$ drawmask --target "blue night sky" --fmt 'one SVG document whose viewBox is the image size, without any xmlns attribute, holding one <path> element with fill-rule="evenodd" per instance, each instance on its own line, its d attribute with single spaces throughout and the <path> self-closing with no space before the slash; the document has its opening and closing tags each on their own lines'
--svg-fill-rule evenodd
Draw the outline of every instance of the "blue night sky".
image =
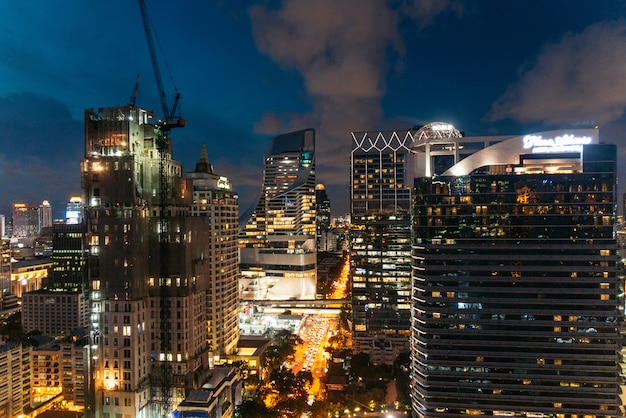
<svg viewBox="0 0 626 418">
<path fill-rule="evenodd" d="M 206 144 L 215 171 L 231 178 L 240 197 L 241 213 L 253 203 L 261 183 L 263 152 L 275 134 L 311 127 L 317 131 L 317 179 L 327 185 L 334 214 L 348 211 L 350 132 L 379 129 L 404 129 L 434 121 L 447 121 L 468 135 L 524 134 L 542 130 L 599 125 L 601 141 L 618 144 L 621 156 L 626 155 L 626 2 L 615 0 L 527 0 L 523 1 L 401 0 L 358 0 L 184 1 L 146 0 L 155 36 L 166 93 L 171 106 L 175 85 L 182 95 L 180 113 L 187 121 L 187 128 L 173 131 L 175 157 L 190 171 L 199 157 L 202 144 Z M 137 105 L 161 113 L 138 5 L 134 0 L 87 1 L 7 0 L 0 2 L 0 211 L 9 217 L 12 202 L 38 203 L 49 199 L 58 217 L 69 197 L 80 193 L 79 164 L 83 154 L 83 114 L 85 109 L 123 105 L 129 102 L 137 74 L 141 75 Z"/>
</svg>

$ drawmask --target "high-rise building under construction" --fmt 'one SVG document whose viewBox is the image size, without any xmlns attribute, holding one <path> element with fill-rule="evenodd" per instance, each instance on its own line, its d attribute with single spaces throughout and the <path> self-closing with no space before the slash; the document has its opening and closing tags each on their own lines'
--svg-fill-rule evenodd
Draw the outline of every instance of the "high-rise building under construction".
<svg viewBox="0 0 626 418">
<path fill-rule="evenodd" d="M 118 416 L 151 417 L 171 411 L 183 398 L 187 390 L 198 386 L 208 371 L 211 359 L 235 349 L 236 338 L 231 331 L 237 327 L 232 318 L 237 308 L 233 295 L 237 289 L 236 208 L 236 198 L 227 179 L 213 176 L 212 171 L 198 169 L 188 178 L 184 177 L 182 165 L 173 159 L 170 138 L 159 133 L 151 112 L 130 105 L 85 111 L 85 152 L 81 167 L 89 246 L 88 272 L 91 289 L 92 384 L 90 413 L 98 417 Z M 218 326 L 225 319 L 228 324 L 228 332 Z M 220 292 L 227 292 L 229 296 L 222 298 Z M 215 303 L 221 303 L 219 311 L 215 309 Z M 216 268 L 222 272 L 216 278 Z"/>
</svg>

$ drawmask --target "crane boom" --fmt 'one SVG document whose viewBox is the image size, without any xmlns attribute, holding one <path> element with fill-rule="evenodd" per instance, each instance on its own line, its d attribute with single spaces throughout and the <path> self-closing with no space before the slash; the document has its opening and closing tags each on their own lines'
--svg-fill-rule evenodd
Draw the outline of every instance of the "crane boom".
<svg viewBox="0 0 626 418">
<path fill-rule="evenodd" d="M 140 78 L 140 74 L 138 74 L 136 80 L 134 88 L 130 98 L 129 104 L 132 108 L 133 107 L 135 106 L 138 93 Z"/>
<path fill-rule="evenodd" d="M 139 3 L 142 20 L 146 37 L 155 79 L 157 86 L 159 97 L 164 118 L 169 117 L 169 110 L 164 90 L 159 66 L 155 49 L 148 15 L 145 0 L 139 0 Z"/>
<path fill-rule="evenodd" d="M 153 38 L 145 0 L 138 0 L 143 24 L 154 74 L 155 80 L 157 87 L 163 118 L 158 124 L 167 129 L 185 126 L 185 120 L 175 115 L 176 109 L 181 96 L 175 87 L 176 92 L 174 105 L 171 110 L 168 105 L 166 95 L 164 89 L 159 65 Z"/>
</svg>

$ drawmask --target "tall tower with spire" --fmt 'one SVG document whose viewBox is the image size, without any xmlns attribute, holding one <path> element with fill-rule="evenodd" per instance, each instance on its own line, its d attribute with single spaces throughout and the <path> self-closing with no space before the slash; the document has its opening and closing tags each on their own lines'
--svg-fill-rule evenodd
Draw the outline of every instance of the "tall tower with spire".
<svg viewBox="0 0 626 418">
<path fill-rule="evenodd" d="M 206 145 L 202 145 L 200 158 L 193 171 L 187 174 L 193 185 L 193 203 L 191 207 L 191 216 L 201 217 L 205 226 L 208 230 L 210 252 L 193 261 L 197 264 L 206 264 L 209 268 L 209 276 L 206 300 L 206 311 L 208 327 L 209 359 L 211 364 L 218 362 L 223 355 L 233 354 L 239 338 L 238 321 L 238 281 L 239 275 L 237 239 L 238 205 L 238 196 L 232 189 L 232 184 L 226 177 L 216 174 L 209 162 Z"/>
</svg>

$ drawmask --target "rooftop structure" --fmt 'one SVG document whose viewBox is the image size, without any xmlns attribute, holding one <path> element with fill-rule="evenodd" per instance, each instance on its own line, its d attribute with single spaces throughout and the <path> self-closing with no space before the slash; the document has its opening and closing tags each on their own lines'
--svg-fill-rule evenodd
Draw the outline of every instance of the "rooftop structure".
<svg viewBox="0 0 626 418">
<path fill-rule="evenodd" d="M 232 417 L 236 406 L 241 403 L 242 397 L 242 385 L 233 369 L 224 367 L 220 367 L 212 370 L 211 374 L 203 384 L 200 389 L 192 390 L 178 407 L 172 417 L 177 418 L 208 417 L 220 418 Z"/>
</svg>

